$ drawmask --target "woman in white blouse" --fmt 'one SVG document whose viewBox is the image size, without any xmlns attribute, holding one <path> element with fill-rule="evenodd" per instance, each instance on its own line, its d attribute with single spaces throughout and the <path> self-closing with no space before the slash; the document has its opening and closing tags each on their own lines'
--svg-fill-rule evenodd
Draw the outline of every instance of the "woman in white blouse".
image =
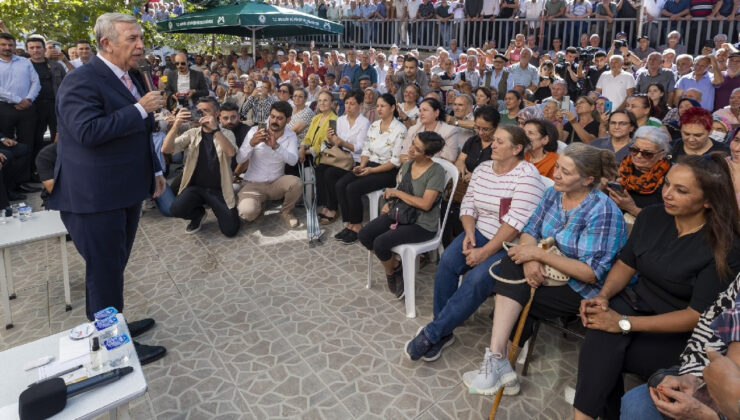
<svg viewBox="0 0 740 420">
<path fill-rule="evenodd" d="M 386 93 L 379 97 L 377 103 L 377 114 L 379 119 L 371 124 L 366 136 L 361 155 L 360 164 L 351 172 L 342 177 L 336 184 L 336 191 L 343 220 L 348 226 L 333 237 L 338 240 L 348 244 L 356 242 L 358 238 L 357 234 L 362 226 L 363 215 L 362 196 L 371 192 L 396 185 L 396 177 L 400 163 L 398 153 L 400 144 L 403 140 L 406 133 L 406 127 L 396 119 L 398 115 L 396 101 L 393 95 Z"/>
<path fill-rule="evenodd" d="M 370 124 L 369 120 L 360 113 L 364 98 L 364 94 L 359 90 L 351 90 L 345 98 L 345 113 L 336 120 L 336 131 L 329 127 L 327 131 L 327 139 L 332 145 L 341 147 L 345 151 L 350 152 L 356 164 L 360 162 L 360 156 Z M 317 202 L 319 206 L 318 216 L 323 224 L 331 223 L 335 220 L 338 207 L 336 185 L 339 180 L 351 171 L 321 163 L 316 167 L 317 183 Z"/>
</svg>

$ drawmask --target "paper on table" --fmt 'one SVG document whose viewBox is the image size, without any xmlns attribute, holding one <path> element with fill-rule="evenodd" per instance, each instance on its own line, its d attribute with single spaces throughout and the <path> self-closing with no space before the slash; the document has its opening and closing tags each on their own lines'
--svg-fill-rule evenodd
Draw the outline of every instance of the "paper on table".
<svg viewBox="0 0 740 420">
<path fill-rule="evenodd" d="M 77 358 L 61 362 L 56 362 L 40 367 L 38 372 L 40 380 L 55 376 L 58 373 L 83 364 L 84 367 L 61 377 L 68 383 L 73 382 L 83 377 L 87 376 L 87 369 L 90 365 L 90 354 L 86 354 Z"/>
<path fill-rule="evenodd" d="M 90 345 L 88 339 L 72 340 L 67 336 L 64 336 L 59 339 L 59 355 L 58 362 L 64 362 L 68 360 L 75 359 L 90 352 Z"/>
</svg>

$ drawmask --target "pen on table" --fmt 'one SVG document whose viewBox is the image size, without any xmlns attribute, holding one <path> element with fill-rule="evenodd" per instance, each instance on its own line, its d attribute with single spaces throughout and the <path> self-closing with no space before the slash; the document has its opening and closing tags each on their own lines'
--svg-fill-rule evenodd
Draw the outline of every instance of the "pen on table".
<svg viewBox="0 0 740 420">
<path fill-rule="evenodd" d="M 62 371 L 43 379 L 41 379 L 27 386 L 29 387 L 35 385 L 52 378 L 64 376 L 65 375 L 75 371 L 83 367 L 83 365 L 79 365 L 72 368 L 67 369 L 63 371 Z"/>
</svg>

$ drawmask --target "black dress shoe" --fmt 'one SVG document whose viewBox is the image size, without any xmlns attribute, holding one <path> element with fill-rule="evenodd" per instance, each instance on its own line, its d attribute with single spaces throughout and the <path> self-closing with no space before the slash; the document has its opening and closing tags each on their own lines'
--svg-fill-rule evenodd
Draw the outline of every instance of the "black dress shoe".
<svg viewBox="0 0 740 420">
<path fill-rule="evenodd" d="M 17 189 L 22 192 L 31 193 L 40 192 L 42 188 L 32 186 L 26 183 L 18 185 Z"/>
<path fill-rule="evenodd" d="M 135 348 L 139 361 L 142 366 L 153 362 L 163 357 L 166 353 L 166 348 L 162 346 L 155 346 L 145 345 L 134 341 Z"/>
<path fill-rule="evenodd" d="M 24 194 L 16 191 L 7 191 L 8 200 L 11 201 L 19 201 L 24 200 L 28 197 Z"/>
<path fill-rule="evenodd" d="M 136 337 L 142 334 L 150 329 L 154 326 L 155 322 L 152 318 L 146 318 L 128 323 L 128 327 L 131 337 Z"/>
</svg>

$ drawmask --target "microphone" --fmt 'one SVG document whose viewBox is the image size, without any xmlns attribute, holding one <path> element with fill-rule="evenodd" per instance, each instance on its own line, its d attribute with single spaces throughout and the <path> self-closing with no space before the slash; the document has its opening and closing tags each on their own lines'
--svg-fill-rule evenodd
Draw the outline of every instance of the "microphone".
<svg viewBox="0 0 740 420">
<path fill-rule="evenodd" d="M 151 74 L 152 74 L 151 67 L 150 63 L 145 59 L 139 60 L 137 68 L 142 77 L 148 91 L 156 91 L 153 81 Z"/>
<path fill-rule="evenodd" d="M 21 420 L 31 420 L 48 418 L 62 411 L 66 405 L 67 399 L 96 388 L 118 380 L 124 376 L 134 371 L 133 366 L 121 367 L 67 386 L 62 378 L 56 377 L 32 386 L 22 392 L 19 399 L 19 414 Z"/>
</svg>

